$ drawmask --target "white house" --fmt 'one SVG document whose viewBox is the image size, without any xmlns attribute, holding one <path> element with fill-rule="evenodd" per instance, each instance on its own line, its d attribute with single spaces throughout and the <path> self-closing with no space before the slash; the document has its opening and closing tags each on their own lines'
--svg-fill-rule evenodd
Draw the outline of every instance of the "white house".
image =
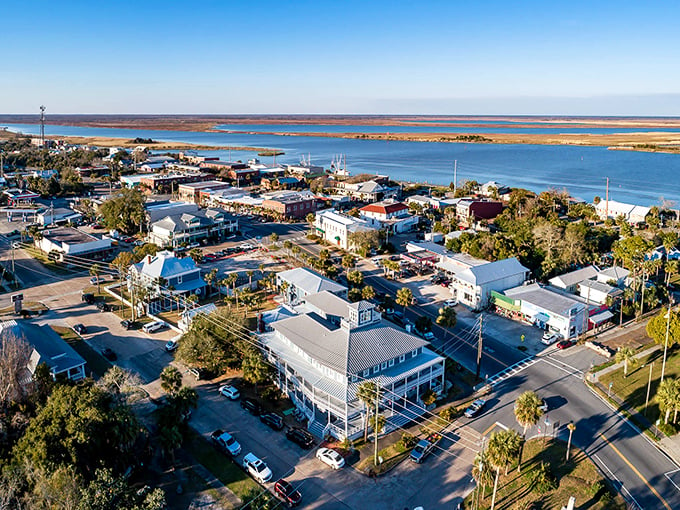
<svg viewBox="0 0 680 510">
<path fill-rule="evenodd" d="M 220 209 L 208 209 L 206 210 L 197 210 L 193 212 L 186 212 L 170 214 L 152 223 L 149 235 L 149 241 L 163 247 L 170 247 L 175 248 L 182 245 L 186 245 L 208 239 L 220 240 L 224 238 L 227 234 L 238 230 L 239 224 L 237 217 Z"/>
<path fill-rule="evenodd" d="M 387 199 L 380 202 L 376 202 L 363 207 L 359 211 L 360 217 L 368 221 L 370 225 L 382 229 L 386 229 L 391 233 L 399 233 L 411 231 L 418 225 L 419 217 L 414 215 L 410 214 L 408 206 L 393 199 Z"/>
<path fill-rule="evenodd" d="M 630 271 L 620 266 L 613 266 L 599 271 L 596 277 L 597 281 L 604 283 L 611 284 L 614 286 L 621 288 L 626 285 L 627 280 L 630 274 Z"/>
<path fill-rule="evenodd" d="M 353 439 L 361 435 L 367 418 L 363 404 L 356 396 L 358 385 L 365 381 L 373 381 L 383 389 L 380 405 L 386 418 L 385 433 L 395 430 L 425 412 L 422 397 L 427 392 L 441 393 L 445 387 L 445 360 L 429 349 L 426 341 L 383 321 L 380 314 L 371 303 L 364 301 L 350 303 L 331 293 L 308 296 L 312 309 L 271 323 L 260 337 L 266 356 L 277 368 L 276 384 L 308 419 L 308 428 L 315 436 L 323 438 L 329 435 L 339 439 Z"/>
<path fill-rule="evenodd" d="M 560 275 L 556 276 L 550 279 L 549 282 L 552 286 L 562 289 L 570 293 L 576 293 L 579 284 L 584 281 L 596 278 L 599 273 L 599 269 L 592 265 Z"/>
<path fill-rule="evenodd" d="M 525 267 L 514 257 L 492 262 L 485 261 L 468 256 L 464 258 L 458 257 L 447 257 L 440 261 L 438 267 L 443 268 L 451 277 L 449 288 L 453 296 L 457 298 L 459 302 L 475 310 L 480 310 L 488 306 L 492 291 L 500 292 L 520 285 L 528 279 L 530 271 Z"/>
<path fill-rule="evenodd" d="M 49 367 L 51 375 L 55 379 L 60 375 L 72 381 L 77 381 L 86 377 L 85 369 L 86 361 L 69 345 L 48 325 L 37 325 L 26 321 L 18 322 L 14 320 L 9 321 L 0 322 L 0 349 L 4 340 L 11 336 L 23 340 L 30 346 L 31 350 L 28 363 L 26 367 L 27 372 L 26 379 L 30 380 L 40 364 L 44 363 Z"/>
<path fill-rule="evenodd" d="M 37 214 L 37 222 L 44 226 L 57 225 L 62 225 L 70 222 L 76 224 L 82 220 L 82 215 L 76 211 L 68 208 L 56 208 L 43 211 Z"/>
<path fill-rule="evenodd" d="M 316 232 L 327 241 L 346 250 L 352 247 L 349 238 L 353 232 L 376 230 L 367 220 L 357 218 L 337 212 L 332 208 L 316 212 L 315 225 Z"/>
<path fill-rule="evenodd" d="M 613 301 L 620 297 L 624 293 L 621 289 L 609 285 L 596 280 L 586 280 L 578 283 L 578 294 L 589 303 L 596 303 L 602 305 L 607 304 L 608 298 Z"/>
<path fill-rule="evenodd" d="M 609 218 L 615 219 L 622 215 L 627 222 L 632 224 L 644 222 L 650 211 L 649 207 L 623 203 L 611 200 L 610 201 L 602 200 L 600 202 L 594 205 L 596 212 L 601 220 L 605 220 Z"/>
<path fill-rule="evenodd" d="M 285 291 L 283 295 L 287 303 L 297 304 L 310 295 L 325 291 L 330 292 L 341 297 L 347 297 L 347 288 L 323 276 L 308 268 L 302 267 L 276 273 L 276 279 L 277 287 L 282 293 L 282 286 L 285 282 Z"/>
</svg>

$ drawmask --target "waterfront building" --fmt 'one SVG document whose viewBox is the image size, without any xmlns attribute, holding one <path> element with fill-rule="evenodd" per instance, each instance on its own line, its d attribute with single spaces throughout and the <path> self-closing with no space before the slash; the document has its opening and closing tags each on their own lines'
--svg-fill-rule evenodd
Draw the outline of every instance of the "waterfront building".
<svg viewBox="0 0 680 510">
<path fill-rule="evenodd" d="M 503 211 L 503 202 L 491 200 L 486 198 L 466 198 L 458 201 L 456 205 L 456 218 L 460 227 L 466 228 L 474 226 L 479 220 L 489 220 L 493 219 Z"/>
<path fill-rule="evenodd" d="M 601 220 L 606 220 L 607 218 L 616 219 L 622 216 L 629 224 L 635 224 L 645 222 L 646 218 L 650 211 L 650 208 L 642 206 L 624 203 L 611 200 L 601 200 L 596 204 L 594 204 L 595 210 Z"/>
<path fill-rule="evenodd" d="M 399 233 L 408 232 L 417 227 L 420 217 L 410 214 L 408 206 L 393 199 L 388 199 L 383 201 L 370 204 L 359 209 L 360 217 L 368 221 L 370 225 L 381 229 L 385 229 L 391 233 Z"/>
</svg>

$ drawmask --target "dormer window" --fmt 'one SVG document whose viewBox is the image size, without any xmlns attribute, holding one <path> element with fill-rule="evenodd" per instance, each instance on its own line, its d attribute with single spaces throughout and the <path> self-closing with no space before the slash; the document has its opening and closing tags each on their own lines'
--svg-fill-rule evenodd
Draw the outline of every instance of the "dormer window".
<svg viewBox="0 0 680 510">
<path fill-rule="evenodd" d="M 418 349 L 416 349 L 412 351 L 412 357 L 416 357 L 418 354 Z"/>
<path fill-rule="evenodd" d="M 374 374 L 378 372 L 380 368 L 377 364 L 376 366 L 373 367 L 373 372 Z"/>
<path fill-rule="evenodd" d="M 360 312 L 360 317 L 359 324 L 364 324 L 368 322 L 370 322 L 372 313 L 371 309 L 367 309 L 369 310 L 364 310 Z"/>
</svg>

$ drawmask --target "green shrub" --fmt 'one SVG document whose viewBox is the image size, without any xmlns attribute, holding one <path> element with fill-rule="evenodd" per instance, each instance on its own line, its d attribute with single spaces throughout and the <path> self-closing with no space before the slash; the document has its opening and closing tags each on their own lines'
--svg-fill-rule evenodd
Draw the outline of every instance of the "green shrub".
<svg viewBox="0 0 680 510">
<path fill-rule="evenodd" d="M 411 434 L 407 432 L 405 432 L 402 436 L 400 442 L 402 446 L 406 449 L 410 449 L 414 447 L 417 443 L 418 441 L 416 437 Z"/>
<path fill-rule="evenodd" d="M 658 428 L 661 432 L 667 436 L 672 436 L 676 434 L 677 433 L 677 429 L 675 425 L 671 423 L 665 424 L 667 423 L 662 423 L 660 424 L 659 424 Z"/>
<path fill-rule="evenodd" d="M 453 421 L 456 417 L 457 413 L 454 407 L 453 406 L 449 406 L 449 407 L 442 409 L 439 414 L 440 417 L 448 422 L 449 422 Z"/>
<path fill-rule="evenodd" d="M 604 485 L 602 481 L 598 480 L 589 487 L 589 491 L 591 496 L 596 496 L 604 487 Z"/>
<path fill-rule="evenodd" d="M 280 399 L 282 395 L 279 389 L 273 386 L 269 386 L 261 391 L 262 398 L 271 402 L 275 402 Z"/>
<path fill-rule="evenodd" d="M 531 480 L 533 485 L 533 491 L 538 494 L 541 495 L 545 494 L 557 488 L 558 484 L 556 478 L 550 471 L 548 464 L 541 462 L 531 476 Z"/>
</svg>

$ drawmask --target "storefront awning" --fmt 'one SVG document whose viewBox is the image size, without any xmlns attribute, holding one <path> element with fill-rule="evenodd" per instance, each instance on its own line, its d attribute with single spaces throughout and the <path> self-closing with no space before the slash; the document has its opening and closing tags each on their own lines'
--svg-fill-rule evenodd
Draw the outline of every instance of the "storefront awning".
<svg viewBox="0 0 680 510">
<path fill-rule="evenodd" d="M 550 317 L 547 314 L 540 312 L 534 316 L 534 320 L 537 322 L 541 322 L 545 323 L 549 321 Z"/>
<path fill-rule="evenodd" d="M 606 310 L 602 312 L 592 316 L 589 318 L 590 322 L 596 325 L 600 324 L 610 319 L 615 316 L 608 310 Z"/>
</svg>

